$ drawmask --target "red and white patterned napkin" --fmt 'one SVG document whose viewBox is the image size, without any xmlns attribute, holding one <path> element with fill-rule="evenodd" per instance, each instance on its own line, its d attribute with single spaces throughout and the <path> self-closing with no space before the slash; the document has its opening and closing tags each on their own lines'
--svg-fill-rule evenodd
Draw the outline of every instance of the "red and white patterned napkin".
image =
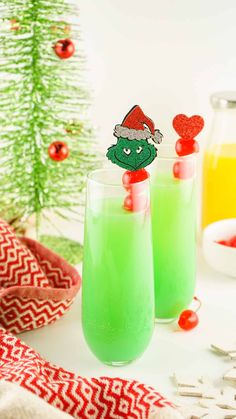
<svg viewBox="0 0 236 419">
<path fill-rule="evenodd" d="M 69 264 L 62 258 L 36 241 L 26 238 L 18 239 L 13 230 L 5 221 L 0 220 L 0 325 L 9 331 L 16 334 L 25 331 L 44 326 L 53 322 L 59 318 L 68 310 L 80 288 L 81 284 L 81 279 L 76 269 Z"/>
<path fill-rule="evenodd" d="M 139 382 L 117 378 L 104 377 L 87 379 L 76 375 L 43 359 L 38 353 L 20 340 L 12 335 L 7 333 L 4 329 L 0 329 L 0 380 L 4 380 L 16 383 L 40 397 L 50 404 L 77 419 L 117 419 L 121 418 L 132 419 L 162 418 L 163 419 L 181 418 L 175 407 L 152 388 Z"/>
</svg>

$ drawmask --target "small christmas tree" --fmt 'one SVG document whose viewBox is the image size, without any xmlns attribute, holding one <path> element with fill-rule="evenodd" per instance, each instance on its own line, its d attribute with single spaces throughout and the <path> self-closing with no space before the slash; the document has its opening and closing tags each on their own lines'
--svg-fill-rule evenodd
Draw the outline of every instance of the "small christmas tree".
<svg viewBox="0 0 236 419">
<path fill-rule="evenodd" d="M 95 153 L 92 152 L 91 129 L 86 118 L 86 111 L 89 104 L 89 98 L 82 79 L 85 59 L 81 52 L 78 19 L 78 11 L 73 0 L 1 0 L 0 5 L 1 26 L 0 31 L 0 90 L 1 96 L 0 121 L 0 215 L 22 232 L 28 219 L 34 214 L 38 232 L 43 214 L 49 210 L 58 215 L 75 214 L 75 207 L 83 203 L 85 176 L 95 165 Z M 55 240 L 51 243 L 55 251 Z M 60 246 L 65 247 L 61 240 Z M 68 249 L 69 255 L 72 249 Z"/>
</svg>

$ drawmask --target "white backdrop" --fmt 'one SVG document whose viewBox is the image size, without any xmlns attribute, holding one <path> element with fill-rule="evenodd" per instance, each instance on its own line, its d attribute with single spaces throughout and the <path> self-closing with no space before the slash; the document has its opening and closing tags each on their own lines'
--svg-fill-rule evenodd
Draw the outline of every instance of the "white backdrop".
<svg viewBox="0 0 236 419">
<path fill-rule="evenodd" d="M 202 114 L 206 120 L 206 129 L 201 138 L 206 137 L 212 114 L 209 102 L 209 94 L 217 90 L 236 89 L 236 55 L 235 51 L 236 31 L 236 0 L 78 0 L 81 12 L 80 17 L 85 49 L 88 58 L 89 76 L 94 92 L 93 120 L 100 130 L 99 139 L 107 145 L 113 142 L 112 132 L 114 125 L 121 122 L 128 110 L 135 104 L 139 104 L 148 116 L 152 118 L 168 140 L 172 140 L 176 138 L 171 126 L 172 117 L 177 113 Z"/>
</svg>

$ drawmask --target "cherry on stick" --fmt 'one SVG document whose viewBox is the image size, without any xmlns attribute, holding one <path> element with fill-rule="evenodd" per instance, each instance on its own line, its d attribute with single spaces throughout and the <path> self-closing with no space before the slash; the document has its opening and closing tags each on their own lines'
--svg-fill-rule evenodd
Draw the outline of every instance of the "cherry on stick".
<svg viewBox="0 0 236 419">
<path fill-rule="evenodd" d="M 146 180 L 149 176 L 149 174 L 143 167 L 142 169 L 135 171 L 126 171 L 123 175 L 122 179 L 123 185 L 128 191 L 129 189 L 131 184 L 132 184 Z"/>
<path fill-rule="evenodd" d="M 133 211 L 133 204 L 132 195 L 130 194 L 128 195 L 127 195 L 124 201 L 124 206 L 125 210 L 129 211 Z"/>
<path fill-rule="evenodd" d="M 198 153 L 199 151 L 199 145 L 197 141 L 193 139 L 188 139 L 180 138 L 176 143 L 175 147 L 177 155 L 181 156 L 185 156 L 194 153 Z"/>
<path fill-rule="evenodd" d="M 188 179 L 192 177 L 193 177 L 195 170 L 195 166 L 193 161 L 181 160 L 183 161 L 177 161 L 173 166 L 173 174 L 175 178 L 180 179 Z"/>
</svg>

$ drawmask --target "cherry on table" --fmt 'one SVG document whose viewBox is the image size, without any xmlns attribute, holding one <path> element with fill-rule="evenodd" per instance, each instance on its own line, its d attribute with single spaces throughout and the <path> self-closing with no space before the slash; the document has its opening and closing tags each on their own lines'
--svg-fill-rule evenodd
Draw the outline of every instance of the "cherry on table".
<svg viewBox="0 0 236 419">
<path fill-rule="evenodd" d="M 199 321 L 199 319 L 197 314 L 195 311 L 191 310 L 188 309 L 188 310 L 183 311 L 180 316 L 178 322 L 180 328 L 184 330 L 188 331 L 194 328 L 198 325 Z"/>
</svg>

